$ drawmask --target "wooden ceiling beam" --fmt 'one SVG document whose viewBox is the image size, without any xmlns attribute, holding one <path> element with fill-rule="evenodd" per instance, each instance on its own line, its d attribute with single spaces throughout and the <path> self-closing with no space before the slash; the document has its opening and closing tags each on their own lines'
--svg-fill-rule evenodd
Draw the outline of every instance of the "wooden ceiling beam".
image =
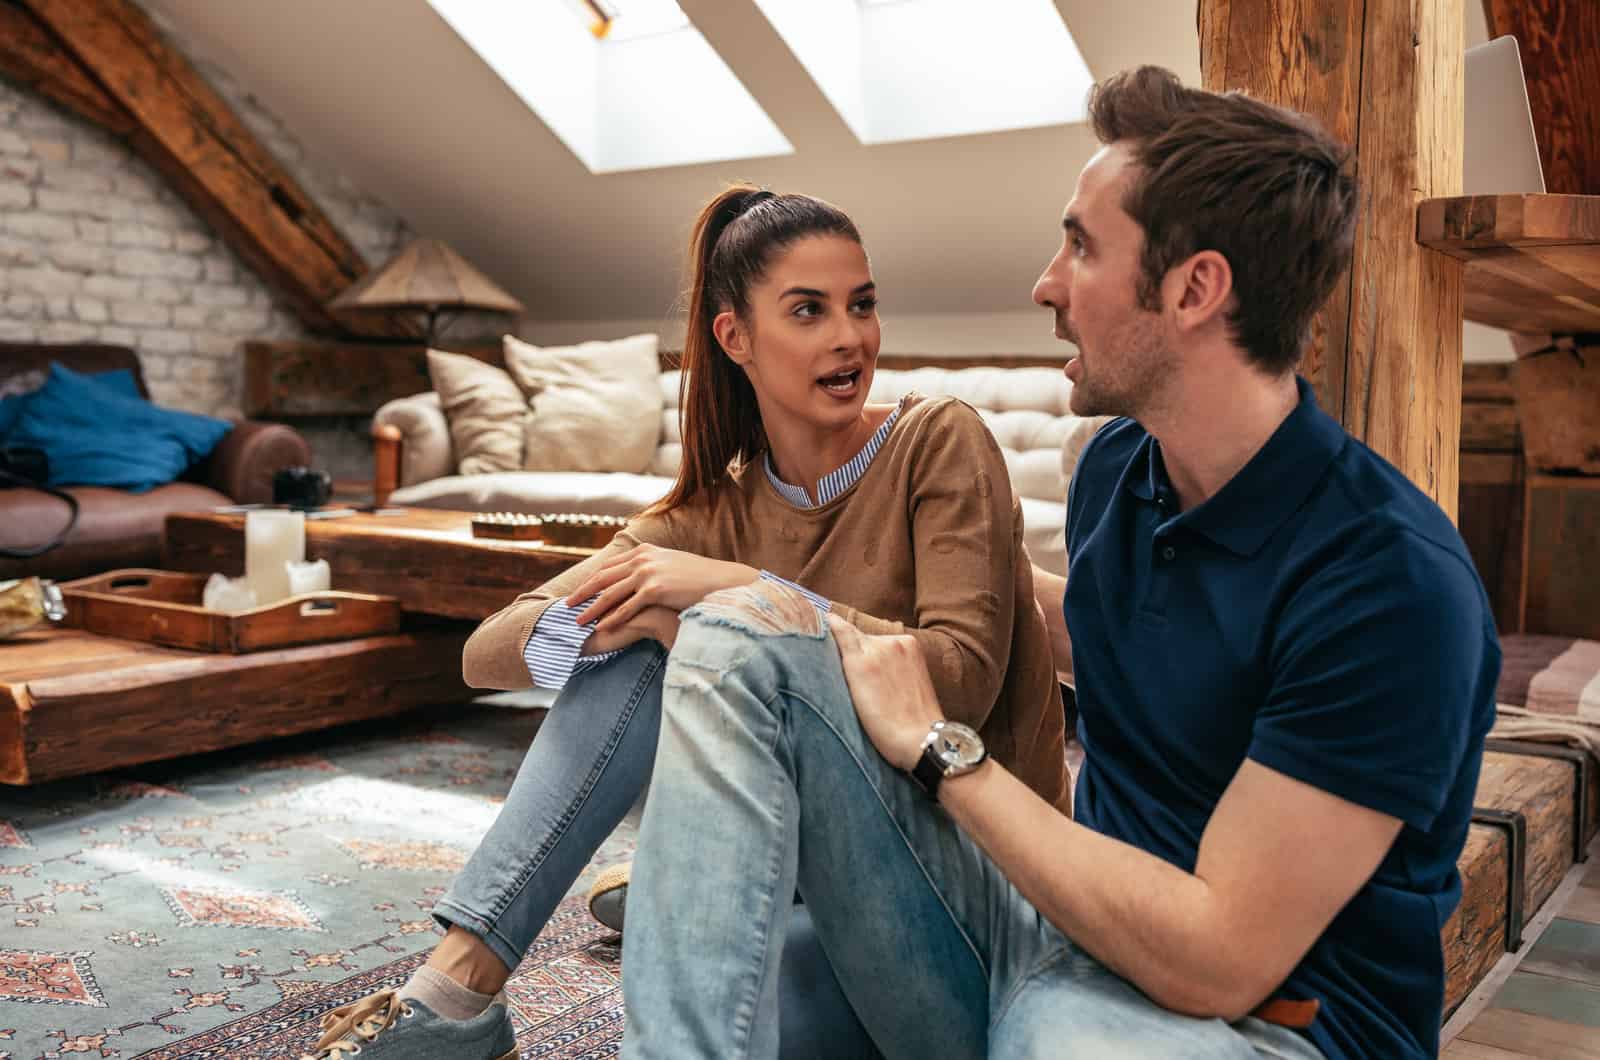
<svg viewBox="0 0 1600 1060">
<path fill-rule="evenodd" d="M 13 0 L 0 0 L 0 76 L 49 99 L 88 121 L 119 136 L 126 136 L 137 127 L 133 117 L 103 90 L 35 17 Z"/>
<path fill-rule="evenodd" d="M 153 165 L 240 256 L 283 298 L 307 329 L 317 334 L 391 337 L 407 332 L 389 323 L 347 321 L 328 313 L 324 304 L 366 273 L 367 264 L 286 170 L 260 144 L 180 53 L 169 47 L 145 14 L 129 0 L 19 0 L 101 92 L 132 119 L 133 127 L 118 134 Z"/>
</svg>

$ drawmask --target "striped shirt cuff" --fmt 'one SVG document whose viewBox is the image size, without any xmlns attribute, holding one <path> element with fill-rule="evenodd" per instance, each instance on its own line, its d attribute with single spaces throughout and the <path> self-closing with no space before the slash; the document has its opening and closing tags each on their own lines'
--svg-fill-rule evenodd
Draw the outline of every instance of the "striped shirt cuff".
<svg viewBox="0 0 1600 1060">
<path fill-rule="evenodd" d="M 831 612 L 831 601 L 827 598 L 813 592 L 799 585 L 766 570 L 762 570 L 758 573 L 761 579 L 780 584 L 799 593 L 825 614 Z"/>
<path fill-rule="evenodd" d="M 576 617 L 592 602 L 592 598 L 576 607 L 569 607 L 559 600 L 551 603 L 541 616 L 524 650 L 524 659 L 533 683 L 539 687 L 561 690 L 573 675 L 583 673 L 617 656 L 619 652 L 615 651 L 589 656 L 581 656 L 582 648 L 593 631 L 593 625 L 579 626 Z"/>
</svg>

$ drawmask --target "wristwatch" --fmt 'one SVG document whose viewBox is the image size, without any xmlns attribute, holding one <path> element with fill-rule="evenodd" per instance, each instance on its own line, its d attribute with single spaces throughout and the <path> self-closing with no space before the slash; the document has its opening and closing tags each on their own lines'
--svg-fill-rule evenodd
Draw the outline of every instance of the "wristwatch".
<svg viewBox="0 0 1600 1060">
<path fill-rule="evenodd" d="M 960 722 L 939 721 L 933 724 L 923 743 L 921 756 L 910 773 L 912 779 L 930 799 L 937 801 L 939 787 L 944 779 L 972 772 L 986 759 L 987 753 L 982 740 L 976 731 Z"/>
</svg>

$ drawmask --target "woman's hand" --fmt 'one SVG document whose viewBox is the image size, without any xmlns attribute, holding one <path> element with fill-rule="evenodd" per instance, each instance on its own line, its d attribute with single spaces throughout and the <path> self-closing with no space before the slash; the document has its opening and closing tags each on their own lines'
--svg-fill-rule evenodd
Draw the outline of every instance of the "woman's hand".
<svg viewBox="0 0 1600 1060">
<path fill-rule="evenodd" d="M 679 623 L 678 612 L 658 605 L 643 609 L 618 627 L 610 630 L 597 630 L 586 640 L 581 654 L 586 657 L 623 649 L 641 640 L 654 639 L 670 652 L 674 645 Z"/>
<path fill-rule="evenodd" d="M 578 624 L 596 623 L 596 635 L 613 631 L 630 622 L 642 610 L 656 605 L 677 612 L 690 607 L 715 591 L 747 584 L 760 578 L 758 571 L 743 564 L 715 560 L 690 553 L 642 543 L 614 557 L 592 574 L 567 599 L 568 606 L 577 606 L 592 597 L 599 597 L 577 616 Z"/>
</svg>

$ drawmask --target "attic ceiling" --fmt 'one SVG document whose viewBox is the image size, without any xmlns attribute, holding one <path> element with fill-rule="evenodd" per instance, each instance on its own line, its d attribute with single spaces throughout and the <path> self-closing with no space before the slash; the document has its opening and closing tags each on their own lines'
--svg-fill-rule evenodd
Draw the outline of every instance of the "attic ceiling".
<svg viewBox="0 0 1600 1060">
<path fill-rule="evenodd" d="M 1026 309 L 1032 282 L 1059 242 L 1058 218 L 1078 170 L 1095 148 L 1086 126 L 1057 126 L 944 139 L 862 146 L 752 0 L 680 0 L 681 6 L 796 149 L 790 156 L 593 175 L 424 0 L 275 0 L 270 5 L 227 0 L 145 0 L 201 55 L 225 66 L 311 149 L 403 216 L 419 235 L 445 240 L 521 300 L 533 321 L 665 320 L 681 284 L 683 247 L 698 207 L 729 181 L 740 180 L 827 197 L 851 212 L 864 232 L 887 314 L 992 313 Z M 1189 83 L 1199 83 L 1194 0 L 1146 0 L 1133 8 L 1094 0 L 1055 1 L 1095 77 L 1144 61 L 1168 66 Z"/>
</svg>

